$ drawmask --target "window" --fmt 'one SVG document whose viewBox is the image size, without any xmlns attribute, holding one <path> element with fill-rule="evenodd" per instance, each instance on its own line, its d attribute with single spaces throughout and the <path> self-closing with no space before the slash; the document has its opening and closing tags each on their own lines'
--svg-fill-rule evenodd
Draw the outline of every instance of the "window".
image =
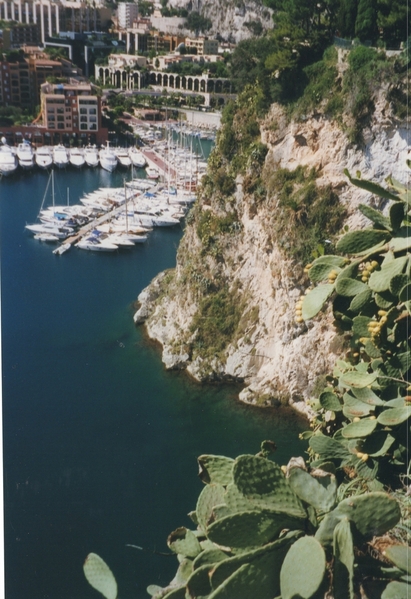
<svg viewBox="0 0 411 599">
<path fill-rule="evenodd" d="M 65 128 L 64 123 L 58 123 L 58 129 L 63 129 Z"/>
</svg>

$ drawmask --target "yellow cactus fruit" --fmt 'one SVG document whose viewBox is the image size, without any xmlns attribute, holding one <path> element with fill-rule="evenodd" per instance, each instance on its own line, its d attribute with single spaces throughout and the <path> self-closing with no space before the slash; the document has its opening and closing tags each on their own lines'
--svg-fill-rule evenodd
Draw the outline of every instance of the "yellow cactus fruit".
<svg viewBox="0 0 411 599">
<path fill-rule="evenodd" d="M 378 315 L 380 316 L 384 316 L 388 313 L 387 312 L 386 310 L 382 310 L 382 309 L 378 311 Z"/>
<path fill-rule="evenodd" d="M 374 415 L 372 415 L 368 418 L 371 420 L 375 420 L 376 418 L 376 416 Z"/>
<path fill-rule="evenodd" d="M 354 417 L 353 420 L 353 422 L 359 422 L 360 420 L 360 418 L 358 417 Z"/>
<path fill-rule="evenodd" d="M 378 262 L 374 260 L 374 261 L 371 262 L 371 265 L 373 269 L 376 269 L 379 265 L 379 263 Z"/>
<path fill-rule="evenodd" d="M 295 320 L 296 324 L 297 322 L 298 324 L 303 322 L 305 320 L 301 317 L 303 316 L 296 316 L 294 320 Z"/>
<path fill-rule="evenodd" d="M 368 277 L 366 275 L 362 275 L 361 280 L 361 281 L 365 283 L 366 282 L 368 281 Z"/>
<path fill-rule="evenodd" d="M 380 322 L 381 324 L 385 324 L 387 321 L 387 316 L 385 315 L 381 317 Z"/>
<path fill-rule="evenodd" d="M 355 358 L 359 357 L 359 354 L 360 353 L 356 352 L 351 355 Z"/>
<path fill-rule="evenodd" d="M 296 309 L 298 309 L 302 308 L 303 303 L 300 299 L 299 302 L 298 300 L 295 306 Z"/>
<path fill-rule="evenodd" d="M 285 473 L 286 473 L 287 469 L 288 468 L 284 465 L 282 465 L 281 468 L 282 472 Z"/>
<path fill-rule="evenodd" d="M 369 456 L 368 454 L 364 453 L 362 457 L 361 458 L 362 461 L 365 462 L 368 460 Z"/>
<path fill-rule="evenodd" d="M 365 454 L 361 452 L 357 452 L 356 455 L 356 456 L 358 459 L 362 459 L 364 455 Z"/>
</svg>

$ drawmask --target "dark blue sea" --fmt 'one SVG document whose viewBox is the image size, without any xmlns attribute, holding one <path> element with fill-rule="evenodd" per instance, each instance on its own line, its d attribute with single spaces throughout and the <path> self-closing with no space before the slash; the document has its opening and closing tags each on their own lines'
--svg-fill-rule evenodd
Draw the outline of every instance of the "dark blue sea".
<svg viewBox="0 0 411 599">
<path fill-rule="evenodd" d="M 145 339 L 143 328 L 136 328 L 133 323 L 134 303 L 139 293 L 160 270 L 173 267 L 182 228 L 154 230 L 146 244 L 115 254 L 86 252 L 73 248 L 62 256 L 54 256 L 50 245 L 34 240 L 23 227 L 36 219 L 48 180 L 47 173 L 37 172 L 0 181 L 1 285 L 4 469 L 6 599 L 96 599 L 99 595 L 86 583 L 81 566 L 89 551 L 96 552 L 111 566 L 119 584 L 119 599 L 148 599 L 147 584 L 167 584 L 176 570 L 177 560 L 154 552 L 167 552 L 166 538 L 177 526 L 191 526 L 187 513 L 194 508 L 202 483 L 198 480 L 196 457 L 204 452 L 233 456 L 258 452 L 262 439 L 274 439 L 278 445 L 277 459 L 281 463 L 302 450 L 297 437 L 304 423 L 288 410 L 262 411 L 240 404 L 237 399 L 237 386 L 200 386 L 182 374 L 163 370 L 159 349 Z M 71 204 L 77 202 L 82 194 L 103 186 L 121 186 L 125 173 L 86 170 L 80 172 L 69 170 L 56 172 L 56 201 L 64 204 L 69 187 Z M 129 548 L 127 544 L 142 546 L 145 551 Z"/>
</svg>

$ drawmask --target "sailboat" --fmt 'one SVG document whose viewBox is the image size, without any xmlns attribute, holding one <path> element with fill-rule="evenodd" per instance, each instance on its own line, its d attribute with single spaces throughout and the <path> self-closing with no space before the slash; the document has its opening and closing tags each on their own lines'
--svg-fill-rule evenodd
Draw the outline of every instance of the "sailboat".
<svg viewBox="0 0 411 599">
<path fill-rule="evenodd" d="M 52 223 L 47 223 L 41 222 L 38 224 L 26 225 L 25 228 L 29 231 L 35 234 L 35 238 L 41 241 L 54 242 L 66 238 L 74 232 L 73 228 L 63 225 Z M 54 170 L 52 169 L 50 174 L 40 208 L 39 215 L 42 212 L 44 203 L 46 199 L 49 187 L 51 182 L 53 208 L 55 204 L 54 199 L 55 196 L 54 191 Z"/>
</svg>

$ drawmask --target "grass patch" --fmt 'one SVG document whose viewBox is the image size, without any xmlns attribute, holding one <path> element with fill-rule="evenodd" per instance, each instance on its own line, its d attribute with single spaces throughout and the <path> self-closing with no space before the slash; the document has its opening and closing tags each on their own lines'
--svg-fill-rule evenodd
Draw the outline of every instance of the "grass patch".
<svg viewBox="0 0 411 599">
<path fill-rule="evenodd" d="M 333 236 L 341 229 L 346 213 L 337 196 L 332 190 L 330 186 L 319 188 L 316 184 L 317 173 L 314 168 L 309 170 L 305 167 L 299 166 L 293 171 L 286 169 L 279 169 L 270 178 L 267 185 L 270 192 L 276 194 L 278 198 L 278 208 L 273 225 L 274 231 L 274 239 L 283 250 L 286 255 L 301 263 L 306 263 L 311 260 L 316 249 L 326 241 L 332 240 Z M 327 249 L 332 250 L 332 244 L 327 244 Z"/>
<path fill-rule="evenodd" d="M 194 353 L 200 354 L 203 358 L 221 354 L 233 338 L 240 321 L 243 309 L 243 305 L 236 291 L 230 291 L 226 284 L 222 289 L 218 290 L 216 293 L 204 296 L 200 301 L 198 311 L 194 317 L 190 328 L 191 332 L 196 334 L 193 346 Z"/>
</svg>

